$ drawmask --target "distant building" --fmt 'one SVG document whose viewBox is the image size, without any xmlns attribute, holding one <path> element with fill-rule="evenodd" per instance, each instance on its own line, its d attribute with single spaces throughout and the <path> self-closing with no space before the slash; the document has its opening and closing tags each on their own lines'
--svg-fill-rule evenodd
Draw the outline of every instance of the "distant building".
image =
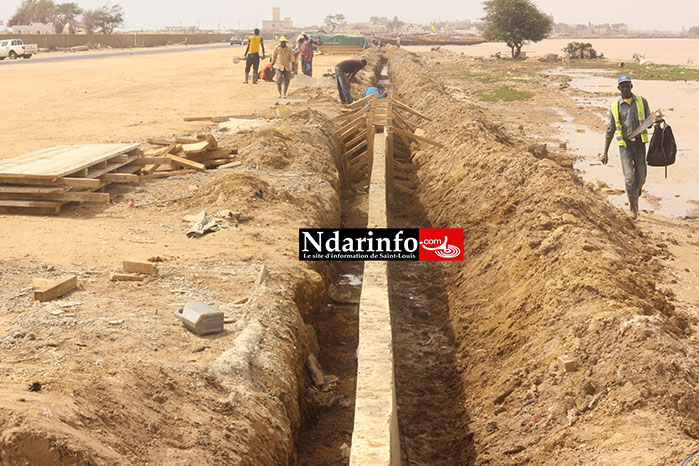
<svg viewBox="0 0 699 466">
<path fill-rule="evenodd" d="M 195 26 L 166 26 L 165 30 L 171 33 L 188 34 L 192 34 L 201 32 L 199 27 Z"/>
<path fill-rule="evenodd" d="M 55 26 L 51 23 L 33 23 L 30 25 L 16 25 L 11 28 L 13 34 L 55 34 Z"/>
<path fill-rule="evenodd" d="M 288 31 L 293 28 L 293 23 L 291 19 L 287 17 L 282 20 L 280 18 L 280 7 L 273 7 L 273 20 L 262 20 L 262 30 L 267 33 L 271 33 L 284 32 Z"/>
</svg>

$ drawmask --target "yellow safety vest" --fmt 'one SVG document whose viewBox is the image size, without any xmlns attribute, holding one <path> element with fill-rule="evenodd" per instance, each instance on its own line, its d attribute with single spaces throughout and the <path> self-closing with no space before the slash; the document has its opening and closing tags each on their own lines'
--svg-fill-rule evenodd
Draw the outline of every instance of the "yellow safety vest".
<svg viewBox="0 0 699 466">
<path fill-rule="evenodd" d="M 259 53 L 260 44 L 261 40 L 261 37 L 256 35 L 251 35 L 253 36 L 249 36 L 249 46 L 248 53 L 251 54 L 255 53 Z"/>
<path fill-rule="evenodd" d="M 619 146 L 627 146 L 622 133 L 622 127 L 619 116 L 619 101 L 615 100 L 611 106 L 611 110 L 615 123 L 617 132 L 616 133 L 616 137 L 619 143 Z M 635 95 L 636 99 L 636 106 L 640 124 L 646 119 L 642 96 Z M 648 134 L 647 130 L 641 133 L 641 140 L 644 144 L 649 142 Z"/>
</svg>

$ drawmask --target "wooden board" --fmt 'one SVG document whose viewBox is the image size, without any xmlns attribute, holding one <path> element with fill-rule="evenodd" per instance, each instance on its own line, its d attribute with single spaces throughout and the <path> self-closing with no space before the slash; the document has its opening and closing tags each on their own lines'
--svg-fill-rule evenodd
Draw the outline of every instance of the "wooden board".
<svg viewBox="0 0 699 466">
<path fill-rule="evenodd" d="M 111 281 L 143 281 L 146 277 L 142 275 L 131 274 L 125 273 L 111 273 L 109 279 Z"/>
<path fill-rule="evenodd" d="M 152 262 L 134 261 L 123 261 L 122 263 L 123 271 L 129 273 L 155 274 L 159 273 L 158 272 L 158 266 Z"/>
<path fill-rule="evenodd" d="M 39 282 L 45 284 L 45 286 L 41 287 L 34 291 L 34 299 L 43 302 L 56 298 L 76 288 L 77 286 L 77 278 L 74 274 L 59 280 L 47 283 L 43 281 Z"/>
<path fill-rule="evenodd" d="M 139 144 L 94 144 L 78 146 L 58 146 L 40 150 L 5 160 L 0 160 L 0 183 L 4 177 L 14 178 L 39 179 L 54 180 L 93 166 L 110 159 L 138 148 Z"/>
</svg>

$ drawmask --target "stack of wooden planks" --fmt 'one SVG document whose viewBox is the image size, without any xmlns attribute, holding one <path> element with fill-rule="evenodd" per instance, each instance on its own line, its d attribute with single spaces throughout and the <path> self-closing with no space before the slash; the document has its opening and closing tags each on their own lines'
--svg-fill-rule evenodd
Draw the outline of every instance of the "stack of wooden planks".
<svg viewBox="0 0 699 466">
<path fill-rule="evenodd" d="M 143 153 L 138 148 L 140 144 L 93 144 L 74 146 L 58 146 L 40 150 L 17 157 L 0 160 L 0 213 L 47 214 L 58 214 L 63 205 L 70 202 L 86 202 L 109 203 L 110 193 L 100 192 L 111 183 L 137 183 L 140 179 L 135 173 L 141 170 L 142 166 L 137 163 Z"/>
<path fill-rule="evenodd" d="M 232 155 L 237 153 L 236 149 L 221 148 L 213 135 L 200 133 L 194 138 L 187 138 L 179 137 L 171 140 L 148 138 L 147 143 L 159 147 L 146 152 L 143 158 L 139 163 L 143 164 L 142 177 L 147 178 L 155 178 L 196 171 L 204 171 L 209 168 L 215 168 L 232 162 Z"/>
</svg>

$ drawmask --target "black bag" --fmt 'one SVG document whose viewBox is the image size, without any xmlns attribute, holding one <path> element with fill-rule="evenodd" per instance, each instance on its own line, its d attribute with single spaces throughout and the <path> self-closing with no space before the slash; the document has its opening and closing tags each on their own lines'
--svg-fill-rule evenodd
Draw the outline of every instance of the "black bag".
<svg viewBox="0 0 699 466">
<path fill-rule="evenodd" d="M 649 145 L 646 159 L 649 166 L 665 167 L 665 178 L 667 178 L 667 166 L 675 163 L 675 159 L 677 148 L 673 133 L 670 126 L 666 124 L 661 128 L 661 123 L 656 123 L 652 137 Z"/>
</svg>

